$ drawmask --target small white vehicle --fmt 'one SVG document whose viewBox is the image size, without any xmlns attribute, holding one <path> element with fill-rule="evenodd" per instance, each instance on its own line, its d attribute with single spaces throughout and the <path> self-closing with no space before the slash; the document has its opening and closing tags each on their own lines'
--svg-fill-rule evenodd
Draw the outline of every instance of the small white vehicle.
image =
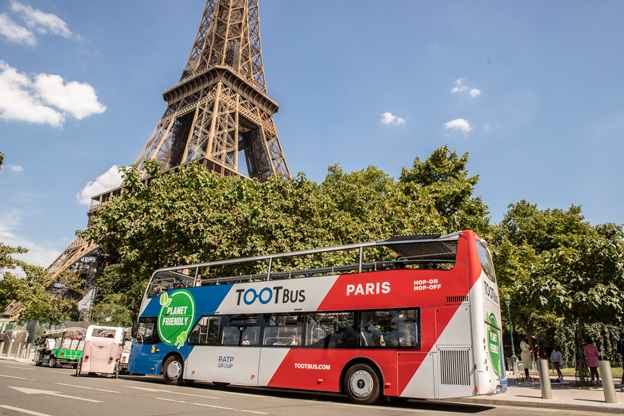
<svg viewBox="0 0 624 416">
<path fill-rule="evenodd" d="M 77 377 L 84 373 L 91 374 L 112 374 L 116 379 L 121 369 L 121 359 L 123 347 L 123 336 L 124 328 L 120 327 L 113 327 L 92 325 L 87 329 L 82 357 L 77 366 L 76 373 Z"/>
</svg>

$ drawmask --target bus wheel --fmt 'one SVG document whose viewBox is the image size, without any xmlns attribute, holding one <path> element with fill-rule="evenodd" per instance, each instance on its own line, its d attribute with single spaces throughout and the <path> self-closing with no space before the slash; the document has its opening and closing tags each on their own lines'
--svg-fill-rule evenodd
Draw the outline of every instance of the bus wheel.
<svg viewBox="0 0 624 416">
<path fill-rule="evenodd" d="M 356 364 L 349 369 L 346 374 L 344 390 L 351 401 L 357 404 L 373 404 L 378 402 L 382 396 L 381 391 L 379 377 L 376 372 L 368 364 Z"/>
<path fill-rule="evenodd" d="M 120 365 L 118 360 L 115 366 L 114 373 L 114 378 L 117 379 L 118 379 L 119 374 L 120 370 Z"/>
<path fill-rule="evenodd" d="M 81 364 L 82 360 L 80 360 L 76 365 L 76 377 L 79 377 L 80 375 L 81 368 Z"/>
<path fill-rule="evenodd" d="M 166 383 L 169 384 L 181 385 L 183 382 L 183 363 L 178 356 L 170 356 L 165 362 L 163 369 L 163 377 Z"/>
<path fill-rule="evenodd" d="M 48 363 L 48 367 L 52 368 L 57 366 L 57 361 L 55 357 L 53 356 L 51 356 Z"/>
</svg>

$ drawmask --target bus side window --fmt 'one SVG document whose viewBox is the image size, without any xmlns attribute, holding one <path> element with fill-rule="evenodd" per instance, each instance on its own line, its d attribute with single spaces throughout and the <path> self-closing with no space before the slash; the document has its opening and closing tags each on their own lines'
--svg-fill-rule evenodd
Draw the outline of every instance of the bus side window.
<svg viewBox="0 0 624 416">
<path fill-rule="evenodd" d="M 357 335 L 354 326 L 355 320 L 353 312 L 342 312 L 338 313 L 311 313 L 307 314 L 306 336 L 306 345 L 315 348 L 356 348 L 357 344 Z"/>
<path fill-rule="evenodd" d="M 417 307 L 416 309 L 397 309 L 381 311 L 363 311 L 361 314 L 360 331 L 360 347 L 393 348 L 420 349 L 420 336 L 419 332 L 420 322 L 420 312 Z"/>
<path fill-rule="evenodd" d="M 302 314 L 274 314 L 265 316 L 267 324 L 264 329 L 264 336 L 263 345 L 272 346 L 302 346 L 303 326 Z"/>
<path fill-rule="evenodd" d="M 221 327 L 221 317 L 209 316 L 203 316 L 198 321 L 192 330 L 189 336 L 189 345 L 219 345 L 220 337 L 219 338 Z"/>
</svg>

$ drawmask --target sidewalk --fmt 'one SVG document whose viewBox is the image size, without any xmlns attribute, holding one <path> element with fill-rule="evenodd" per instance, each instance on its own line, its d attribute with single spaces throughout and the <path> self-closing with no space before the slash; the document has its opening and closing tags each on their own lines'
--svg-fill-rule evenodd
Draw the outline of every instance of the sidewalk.
<svg viewBox="0 0 624 416">
<path fill-rule="evenodd" d="M 574 380 L 562 383 L 551 383 L 553 399 L 546 400 L 542 398 L 539 380 L 534 382 L 518 381 L 514 375 L 508 375 L 509 386 L 506 393 L 492 396 L 481 396 L 458 399 L 449 399 L 449 401 L 489 405 L 495 405 L 525 407 L 560 409 L 606 413 L 624 414 L 624 392 L 619 392 L 620 380 L 614 380 L 616 388 L 616 398 L 619 403 L 606 403 L 602 386 L 582 387 L 575 386 Z"/>
</svg>

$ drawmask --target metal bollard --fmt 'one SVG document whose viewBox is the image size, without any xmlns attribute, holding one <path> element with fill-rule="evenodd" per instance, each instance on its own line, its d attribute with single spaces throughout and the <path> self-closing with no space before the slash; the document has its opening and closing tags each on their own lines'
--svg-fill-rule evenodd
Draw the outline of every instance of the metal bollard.
<svg viewBox="0 0 624 416">
<path fill-rule="evenodd" d="M 618 402 L 616 397 L 611 368 L 609 361 L 599 361 L 599 366 L 600 372 L 602 376 L 602 382 L 605 399 L 606 403 L 616 403 Z"/>
<path fill-rule="evenodd" d="M 550 379 L 549 377 L 548 360 L 544 359 L 538 359 L 538 366 L 540 381 L 540 386 L 543 399 L 552 399 L 552 393 Z"/>
</svg>

